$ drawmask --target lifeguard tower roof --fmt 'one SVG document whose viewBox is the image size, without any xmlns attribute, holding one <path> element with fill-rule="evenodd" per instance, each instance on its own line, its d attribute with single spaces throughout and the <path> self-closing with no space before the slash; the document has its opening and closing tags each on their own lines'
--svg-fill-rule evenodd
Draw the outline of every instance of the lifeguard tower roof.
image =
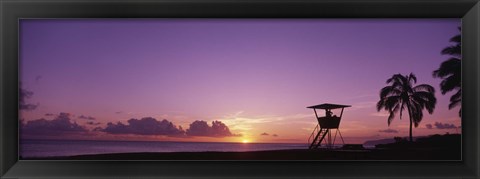
<svg viewBox="0 0 480 179">
<path fill-rule="evenodd" d="M 349 105 L 345 105 L 335 104 L 326 103 L 317 105 L 313 106 L 310 106 L 306 108 L 319 109 L 334 109 L 341 108 L 352 107 Z"/>
</svg>

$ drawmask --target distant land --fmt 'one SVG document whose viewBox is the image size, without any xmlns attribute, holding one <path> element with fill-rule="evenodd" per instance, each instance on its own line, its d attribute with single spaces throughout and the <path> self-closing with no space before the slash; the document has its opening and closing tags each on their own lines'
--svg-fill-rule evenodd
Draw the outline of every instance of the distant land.
<svg viewBox="0 0 480 179">
<path fill-rule="evenodd" d="M 364 146 L 374 146 L 380 144 L 385 144 L 394 143 L 395 141 L 396 140 L 392 137 L 393 138 L 387 138 L 375 140 L 369 140 L 364 142 L 363 145 Z M 428 135 L 430 136 L 419 136 L 413 137 L 414 141 L 418 139 L 419 138 L 424 138 L 432 136 L 433 135 Z M 408 136 L 405 136 L 401 138 L 407 138 L 408 140 Z"/>
<path fill-rule="evenodd" d="M 365 141 L 363 144 L 363 146 L 374 146 L 380 144 L 394 143 L 396 141 L 392 138 L 384 138 L 386 139 L 371 140 Z"/>
</svg>

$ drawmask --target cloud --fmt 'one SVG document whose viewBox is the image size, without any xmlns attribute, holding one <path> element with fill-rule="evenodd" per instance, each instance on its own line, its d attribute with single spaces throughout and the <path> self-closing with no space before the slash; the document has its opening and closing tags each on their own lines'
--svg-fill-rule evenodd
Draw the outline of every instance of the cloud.
<svg viewBox="0 0 480 179">
<path fill-rule="evenodd" d="M 80 115 L 78 118 L 82 119 L 91 120 L 95 120 L 96 118 L 89 116 Z"/>
<path fill-rule="evenodd" d="M 453 129 L 457 128 L 454 124 L 442 123 L 437 122 L 434 124 L 437 129 Z"/>
<path fill-rule="evenodd" d="M 88 123 L 87 121 L 87 124 L 92 125 L 99 125 L 102 123 L 98 122 L 89 121 Z"/>
<path fill-rule="evenodd" d="M 119 114 L 124 113 L 122 111 L 119 111 L 115 112 L 115 114 Z"/>
<path fill-rule="evenodd" d="M 433 124 L 427 124 L 425 125 L 427 129 L 451 129 L 462 128 L 459 126 L 455 126 L 454 124 L 444 123 L 436 122 L 432 125 Z"/>
<path fill-rule="evenodd" d="M 196 136 L 217 137 L 221 137 L 238 136 L 242 136 L 239 134 L 232 134 L 230 131 L 229 127 L 220 121 L 212 121 L 212 126 L 209 126 L 207 122 L 205 121 L 199 121 L 197 120 L 190 124 L 190 128 L 186 130 L 186 134 L 189 136 Z"/>
<path fill-rule="evenodd" d="M 25 123 L 21 122 L 21 134 L 30 135 L 58 135 L 70 133 L 74 133 L 89 132 L 84 126 L 79 125 L 75 122 L 72 123 L 70 120 L 71 115 L 68 113 L 60 113 L 57 117 L 52 120 L 40 119 L 29 121 Z"/>
<path fill-rule="evenodd" d="M 50 113 L 46 113 L 45 116 L 54 116 L 55 114 Z"/>
<path fill-rule="evenodd" d="M 377 132 L 390 133 L 398 133 L 399 131 L 392 129 L 387 129 L 385 130 L 380 130 Z"/>
<path fill-rule="evenodd" d="M 20 88 L 19 95 L 19 110 L 31 111 L 36 109 L 37 108 L 39 104 L 30 104 L 26 102 L 26 98 L 27 99 L 32 97 L 34 93 L 25 89 Z"/>
<path fill-rule="evenodd" d="M 91 131 L 98 132 L 103 132 L 104 129 L 101 127 L 96 127 Z"/>
<path fill-rule="evenodd" d="M 109 122 L 106 128 L 102 129 L 96 129 L 96 131 L 100 131 L 105 132 L 111 134 L 125 134 L 148 135 L 159 135 L 176 136 L 180 136 L 185 134 L 184 130 L 180 127 L 177 128 L 173 123 L 167 120 L 158 121 L 154 118 L 150 117 L 146 117 L 139 120 L 133 118 L 127 121 L 129 124 L 124 124 L 118 121 L 116 124 Z"/>
<path fill-rule="evenodd" d="M 278 135 L 277 134 L 273 134 L 271 135 L 268 133 L 265 132 L 260 134 L 262 136 L 267 136 L 278 137 Z"/>
</svg>

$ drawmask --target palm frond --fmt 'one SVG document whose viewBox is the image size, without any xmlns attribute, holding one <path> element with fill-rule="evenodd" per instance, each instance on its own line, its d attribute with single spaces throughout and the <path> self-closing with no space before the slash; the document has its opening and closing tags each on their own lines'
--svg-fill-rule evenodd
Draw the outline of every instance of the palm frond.
<svg viewBox="0 0 480 179">
<path fill-rule="evenodd" d="M 381 89 L 379 95 L 380 93 L 380 97 L 381 99 L 384 98 L 390 94 L 393 89 L 393 87 L 391 86 L 387 86 Z"/>
<path fill-rule="evenodd" d="M 400 74 L 394 74 L 391 78 L 387 79 L 386 83 L 388 84 L 394 82 L 396 82 L 403 85 L 406 80 L 404 76 Z"/>
<path fill-rule="evenodd" d="M 408 81 L 410 84 L 414 84 L 418 81 L 417 80 L 416 76 L 412 73 L 410 73 L 408 77 Z"/>
<path fill-rule="evenodd" d="M 380 98 L 383 98 L 394 95 L 400 95 L 401 93 L 401 91 L 394 86 L 387 86 L 383 88 L 380 91 Z"/>
<path fill-rule="evenodd" d="M 388 126 L 390 126 L 390 125 L 393 120 L 395 116 L 395 113 L 397 113 L 399 109 L 399 105 L 397 102 L 393 107 L 389 109 L 390 114 L 389 115 L 389 116 L 387 120 Z"/>
<path fill-rule="evenodd" d="M 421 105 L 422 109 L 424 108 L 431 114 L 432 114 L 435 108 L 437 101 L 437 100 L 434 94 L 429 92 L 421 91 L 419 92 L 417 92 L 412 95 L 412 101 Z"/>
<path fill-rule="evenodd" d="M 457 44 L 458 45 L 453 45 L 446 47 L 443 49 L 442 48 L 441 54 L 444 55 L 450 55 L 458 57 L 462 56 L 461 55 L 461 46 Z"/>
<path fill-rule="evenodd" d="M 433 77 L 442 78 L 455 74 L 457 74 L 461 72 L 461 60 L 457 58 L 453 57 L 441 63 L 440 67 L 432 73 Z"/>
<path fill-rule="evenodd" d="M 446 93 L 451 91 L 455 89 L 459 89 L 461 86 L 461 76 L 459 75 L 453 75 L 449 76 L 440 82 L 440 89 L 442 94 L 446 94 Z"/>
<path fill-rule="evenodd" d="M 461 104 L 461 90 L 462 89 L 458 90 L 455 94 L 451 96 L 450 100 L 449 109 L 451 109 Z"/>
<path fill-rule="evenodd" d="M 424 91 L 431 93 L 435 93 L 435 91 L 434 87 L 431 86 L 426 84 L 420 84 L 422 85 L 418 85 L 413 88 L 413 89 L 415 92 Z"/>
<path fill-rule="evenodd" d="M 384 100 L 382 99 L 380 99 L 377 103 L 376 105 L 377 111 L 381 111 L 384 107 Z"/>
<path fill-rule="evenodd" d="M 402 119 L 402 113 L 404 109 L 405 102 L 403 102 L 401 103 L 400 114 L 400 119 Z"/>
<path fill-rule="evenodd" d="M 450 42 L 459 43 L 461 43 L 461 35 L 459 34 L 457 35 L 456 35 L 450 39 Z"/>
<path fill-rule="evenodd" d="M 384 110 L 390 111 L 388 110 L 393 110 L 398 103 L 401 103 L 401 98 L 398 96 L 391 96 L 386 98 L 385 97 L 383 106 Z"/>
<path fill-rule="evenodd" d="M 459 56 L 457 57 L 461 56 L 461 34 L 460 34 L 453 36 L 449 41 L 455 44 L 450 46 L 449 46 L 443 49 L 441 52 L 444 55 L 446 55 Z M 461 31 L 460 27 L 459 30 L 460 31 Z"/>
<path fill-rule="evenodd" d="M 418 127 L 419 124 L 423 118 L 423 114 L 422 109 L 423 108 L 421 103 L 413 102 L 412 102 L 410 106 L 411 106 L 410 111 L 411 109 L 411 114 L 412 122 L 413 122 L 415 127 Z"/>
<path fill-rule="evenodd" d="M 395 113 L 391 110 L 390 109 L 389 114 L 387 121 L 387 125 L 390 126 L 391 122 L 394 118 L 395 117 Z"/>
</svg>

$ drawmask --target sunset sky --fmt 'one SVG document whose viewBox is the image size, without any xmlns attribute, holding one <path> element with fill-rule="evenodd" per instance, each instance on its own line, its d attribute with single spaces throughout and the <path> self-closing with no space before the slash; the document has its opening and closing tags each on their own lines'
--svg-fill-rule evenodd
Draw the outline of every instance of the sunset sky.
<svg viewBox="0 0 480 179">
<path fill-rule="evenodd" d="M 39 138 L 105 140 L 134 140 L 240 142 L 305 143 L 317 122 L 312 109 L 305 107 L 323 103 L 332 103 L 353 105 L 345 109 L 340 128 L 346 143 L 362 143 L 367 140 L 390 138 L 394 136 L 408 136 L 408 115 L 401 120 L 397 117 L 388 127 L 386 112 L 376 112 L 375 104 L 379 99 L 379 91 L 393 74 L 416 74 L 419 84 L 430 84 L 436 88 L 437 105 L 433 115 L 425 114 L 420 126 L 413 131 L 414 136 L 460 132 L 461 123 L 457 108 L 448 111 L 450 92 L 443 96 L 439 90 L 440 79 L 433 79 L 432 74 L 447 57 L 439 52 L 450 44 L 448 39 L 459 33 L 460 19 L 312 19 L 308 20 L 264 19 L 170 19 L 116 20 L 20 20 L 20 72 L 22 88 L 32 92 L 25 101 L 35 107 L 19 112 L 26 126 L 21 132 L 23 138 Z M 230 134 L 211 128 L 212 121 L 219 121 L 230 129 Z"/>
</svg>

